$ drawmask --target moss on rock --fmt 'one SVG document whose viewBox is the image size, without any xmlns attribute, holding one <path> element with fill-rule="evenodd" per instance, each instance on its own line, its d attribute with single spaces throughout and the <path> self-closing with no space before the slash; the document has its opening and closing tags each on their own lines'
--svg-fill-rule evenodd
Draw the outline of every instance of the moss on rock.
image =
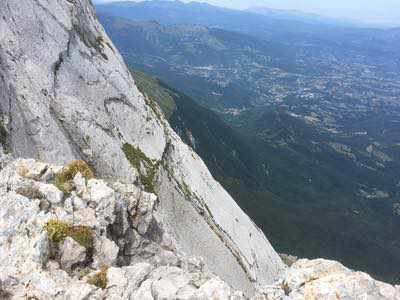
<svg viewBox="0 0 400 300">
<path fill-rule="evenodd" d="M 87 249 L 92 248 L 93 244 L 93 238 L 92 231 L 89 227 L 85 226 L 74 226 L 67 222 L 63 222 L 58 220 L 53 219 L 46 223 L 45 228 L 51 241 L 57 244 L 63 242 L 66 237 L 70 237 L 83 247 Z"/>
<path fill-rule="evenodd" d="M 123 152 L 124 152 L 126 157 L 132 166 L 138 171 L 139 175 L 140 182 L 143 186 L 147 192 L 155 193 L 154 181 L 155 177 L 159 164 L 158 162 L 154 162 L 143 153 L 140 149 L 133 146 L 128 143 L 125 143 L 122 148 Z M 143 171 L 144 168 L 147 171 Z"/>
<path fill-rule="evenodd" d="M 67 234 L 78 243 L 87 249 L 92 247 L 93 245 L 93 238 L 92 231 L 89 227 L 85 226 L 70 226 L 70 227 Z"/>
</svg>

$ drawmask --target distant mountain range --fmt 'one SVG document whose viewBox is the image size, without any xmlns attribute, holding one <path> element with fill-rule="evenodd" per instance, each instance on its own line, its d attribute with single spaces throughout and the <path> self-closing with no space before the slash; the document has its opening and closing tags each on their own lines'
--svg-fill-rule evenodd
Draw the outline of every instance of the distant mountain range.
<svg viewBox="0 0 400 300">
<path fill-rule="evenodd" d="M 353 27 L 365 27 L 366 25 L 359 22 L 331 18 L 312 13 L 307 13 L 299 10 L 295 10 L 273 9 L 268 7 L 260 6 L 254 6 L 245 10 L 248 12 L 264 15 L 269 17 L 278 19 L 283 20 L 294 20 L 306 23 L 316 24 L 314 25 L 323 24 L 340 26 Z"/>
<path fill-rule="evenodd" d="M 190 2 L 153 0 L 140 2 L 124 1 L 96 5 L 98 13 L 106 13 L 111 16 L 115 16 L 137 21 L 156 21 L 164 25 L 189 24 L 220 28 L 231 31 L 238 31 L 257 36 L 259 38 L 290 43 L 302 43 L 306 35 L 308 42 L 311 38 L 319 40 L 322 38 L 327 41 L 346 41 L 346 37 L 351 39 L 346 42 L 351 42 L 353 37 L 361 33 L 360 28 L 349 22 L 322 17 L 317 15 L 287 10 L 273 10 L 262 7 L 251 8 L 245 11 L 235 10 L 210 5 L 206 3 Z M 364 28 L 362 35 L 371 36 L 378 36 L 385 30 Z M 340 35 L 336 35 L 340 27 Z"/>
<path fill-rule="evenodd" d="M 124 2 L 114 2 L 95 6 L 99 13 L 104 13 L 115 16 L 137 21 L 146 21 L 153 20 L 165 25 L 186 24 L 191 24 L 222 28 L 224 29 L 243 32 L 257 35 L 263 38 L 268 39 L 274 36 L 284 36 L 295 31 L 306 33 L 319 32 L 330 28 L 330 26 L 322 23 L 320 28 L 315 28 L 314 24 L 309 24 L 295 20 L 285 20 L 284 27 L 280 19 L 273 18 L 247 11 L 234 10 L 213 6 L 206 3 L 193 2 L 185 3 L 178 1 L 169 1 L 153 0 L 155 1 L 132 2 L 128 1 Z"/>
</svg>

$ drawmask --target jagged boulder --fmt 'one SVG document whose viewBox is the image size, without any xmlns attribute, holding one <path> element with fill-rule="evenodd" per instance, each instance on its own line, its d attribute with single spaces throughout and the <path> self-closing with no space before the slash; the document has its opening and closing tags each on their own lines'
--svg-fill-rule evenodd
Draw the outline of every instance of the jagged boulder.
<svg viewBox="0 0 400 300">
<path fill-rule="evenodd" d="M 99 269 L 104 265 L 108 266 L 112 266 L 116 265 L 118 257 L 119 252 L 119 248 L 115 242 L 103 236 L 95 240 L 93 257 L 93 266 Z"/>
</svg>

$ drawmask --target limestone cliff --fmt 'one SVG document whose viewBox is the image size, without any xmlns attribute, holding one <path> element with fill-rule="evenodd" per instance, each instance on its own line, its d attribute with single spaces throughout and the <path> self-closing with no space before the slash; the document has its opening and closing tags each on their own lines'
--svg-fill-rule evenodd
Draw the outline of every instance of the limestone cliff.
<svg viewBox="0 0 400 300">
<path fill-rule="evenodd" d="M 136 182 L 143 188 L 158 195 L 157 209 L 163 226 L 178 250 L 187 254 L 201 256 L 212 271 L 235 288 L 253 295 L 255 287 L 262 287 L 276 279 L 284 269 L 283 264 L 264 235 L 227 193 L 213 178 L 202 161 L 172 130 L 154 103 L 144 97 L 138 90 L 120 55 L 97 21 L 90 0 L 1 0 L 0 5 L 0 105 L 4 148 L 16 157 L 27 157 L 62 165 L 74 159 L 84 160 L 103 178 L 118 179 L 126 183 Z"/>
</svg>

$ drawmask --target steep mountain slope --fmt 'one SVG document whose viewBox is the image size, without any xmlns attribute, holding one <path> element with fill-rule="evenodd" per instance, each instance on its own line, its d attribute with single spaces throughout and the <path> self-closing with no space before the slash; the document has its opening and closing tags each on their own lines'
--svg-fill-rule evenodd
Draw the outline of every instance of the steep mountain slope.
<svg viewBox="0 0 400 300">
<path fill-rule="evenodd" d="M 399 288 L 374 280 L 367 274 L 352 271 L 333 261 L 317 260 L 299 260 L 287 271 L 263 234 L 238 207 L 231 198 L 211 176 L 201 159 L 182 142 L 169 126 L 155 103 L 140 93 L 118 53 L 97 22 L 90 2 L 85 0 L 29 1 L 5 0 L 0 3 L 0 103 L 1 107 L 0 190 L 0 299 L 120 299 L 124 300 L 199 299 L 244 300 L 249 298 L 231 287 L 240 287 L 249 295 L 256 293 L 255 299 L 269 300 L 339 297 L 353 299 L 362 297 L 395 300 L 399 297 Z M 63 166 L 42 162 L 47 161 L 63 162 L 74 158 L 87 160 L 75 160 Z M 35 156 L 41 160 L 27 159 L 13 159 L 12 156 Z"/>
<path fill-rule="evenodd" d="M 230 184 L 239 185 L 249 190 L 255 189 L 260 186 L 260 182 L 266 179 L 262 177 L 263 171 L 258 169 L 258 165 L 257 154 L 246 139 L 237 132 L 224 123 L 217 114 L 199 105 L 189 97 L 170 87 L 161 82 L 157 79 L 135 69 L 132 74 L 140 91 L 154 101 L 158 103 L 167 117 L 170 124 L 186 144 L 190 145 L 204 160 L 214 177 L 225 186 Z"/>
<path fill-rule="evenodd" d="M 394 262 L 398 261 L 396 238 L 391 236 L 392 243 L 385 242 L 389 237 L 381 231 L 395 234 L 398 223 L 396 223 L 397 216 L 389 211 L 388 215 L 386 203 L 377 203 L 373 200 L 370 206 L 366 206 L 363 197 L 355 198 L 350 191 L 360 189 L 358 182 L 362 180 L 370 185 L 378 185 L 378 180 L 373 172 L 364 172 L 340 153 L 335 153 L 346 139 L 336 139 L 328 144 L 329 137 L 285 112 L 266 111 L 261 118 L 256 118 L 249 113 L 242 116 L 243 130 L 248 138 L 243 138 L 241 134 L 228 127 L 212 112 L 199 106 L 189 98 L 141 72 L 135 70 L 133 74 L 139 88 L 162 107 L 168 107 L 169 122 L 187 144 L 192 146 L 203 159 L 211 171 L 229 192 L 234 195 L 241 207 L 249 213 L 281 251 L 295 253 L 302 256 L 329 257 L 344 261 L 350 266 L 367 270 L 380 277 L 396 282 L 397 270 Z M 392 181 L 393 174 L 388 172 L 379 174 L 379 182 L 384 185 Z M 351 172 L 358 172 L 356 186 L 352 181 Z M 356 143 L 364 143 L 360 136 L 352 147 L 357 147 Z M 372 257 L 383 257 L 375 264 Z M 369 232 L 361 237 L 359 232 Z M 263 132 L 262 139 L 256 137 Z M 341 170 L 336 169 L 337 164 L 341 166 Z M 370 158 L 364 157 L 366 164 Z M 364 249 L 361 254 L 357 249 Z M 389 131 L 384 139 L 388 139 Z M 287 142 L 287 147 L 281 147 Z M 341 240 L 340 245 L 335 242 Z"/>
<path fill-rule="evenodd" d="M 210 269 L 233 286 L 252 294 L 255 287 L 269 283 L 279 275 L 284 265 L 263 234 L 241 210 L 230 196 L 212 177 L 202 160 L 176 135 L 155 106 L 139 92 L 121 57 L 97 21 L 92 5 L 88 0 L 66 1 L 31 0 L 27 1 L 7 0 L 0 3 L 0 80 L 2 123 L 7 134 L 4 145 L 16 156 L 33 157 L 50 162 L 63 163 L 75 159 L 84 159 L 103 177 L 118 178 L 127 182 L 136 182 L 149 191 L 159 194 L 159 209 L 165 230 L 169 232 L 178 250 L 195 255 L 201 255 Z"/>
<path fill-rule="evenodd" d="M 252 185 L 238 183 L 233 180 L 225 180 L 218 168 L 210 167 L 222 184 L 264 231 L 281 252 L 292 253 L 302 257 L 327 257 L 338 260 L 355 269 L 361 269 L 388 281 L 397 282 L 400 259 L 400 239 L 396 231 L 400 223 L 399 213 L 400 149 L 399 105 L 400 76 L 394 64 L 380 71 L 376 65 L 357 50 L 364 42 L 354 49 L 353 58 L 331 52 L 322 44 L 318 52 L 322 55 L 298 56 L 299 48 L 288 51 L 280 44 L 267 43 L 243 34 L 198 26 L 163 26 L 154 22 L 133 22 L 122 19 L 100 15 L 102 22 L 129 65 L 141 68 L 159 77 L 169 85 L 184 92 L 197 102 L 214 110 L 238 132 L 245 137 L 249 160 L 243 153 L 240 160 L 251 166 Z M 198 147 L 198 151 L 211 167 L 210 160 L 215 149 Z M 232 174 L 244 174 L 241 164 L 231 164 L 232 169 L 224 168 Z M 223 152 L 219 157 L 231 158 L 232 147 L 216 149 Z M 375 59 L 390 62 L 385 55 L 377 55 Z M 287 65 L 297 66 L 301 73 L 291 70 Z M 397 35 L 393 29 L 393 38 Z"/>
</svg>

